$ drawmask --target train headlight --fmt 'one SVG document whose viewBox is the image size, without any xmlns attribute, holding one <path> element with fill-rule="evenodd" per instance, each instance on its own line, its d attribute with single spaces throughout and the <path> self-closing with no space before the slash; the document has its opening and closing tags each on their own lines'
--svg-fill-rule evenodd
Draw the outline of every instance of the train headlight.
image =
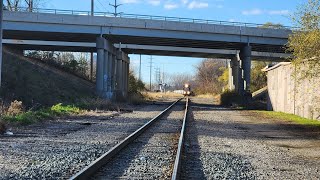
<svg viewBox="0 0 320 180">
<path fill-rule="evenodd" d="M 187 94 L 190 95 L 192 93 L 189 91 L 187 91 Z"/>
</svg>

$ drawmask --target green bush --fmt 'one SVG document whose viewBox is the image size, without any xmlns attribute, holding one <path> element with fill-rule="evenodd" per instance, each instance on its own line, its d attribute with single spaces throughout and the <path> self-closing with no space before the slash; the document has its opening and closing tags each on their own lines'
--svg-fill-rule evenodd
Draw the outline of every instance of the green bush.
<svg viewBox="0 0 320 180">
<path fill-rule="evenodd" d="M 7 115 L 3 117 L 3 121 L 4 120 L 8 122 L 23 124 L 29 124 L 33 123 L 46 119 L 52 119 L 55 117 L 59 116 L 75 114 L 79 114 L 81 111 L 78 107 L 72 106 L 69 105 L 65 106 L 60 103 L 56 105 L 55 105 L 50 108 L 42 109 L 35 111 L 29 111 L 17 114 L 18 115 Z"/>
<path fill-rule="evenodd" d="M 67 105 L 68 106 L 63 106 L 62 103 L 58 103 L 60 104 L 54 105 L 52 106 L 50 110 L 54 113 L 58 114 L 56 115 L 72 114 L 76 114 L 80 113 L 80 109 L 78 107 Z"/>
</svg>

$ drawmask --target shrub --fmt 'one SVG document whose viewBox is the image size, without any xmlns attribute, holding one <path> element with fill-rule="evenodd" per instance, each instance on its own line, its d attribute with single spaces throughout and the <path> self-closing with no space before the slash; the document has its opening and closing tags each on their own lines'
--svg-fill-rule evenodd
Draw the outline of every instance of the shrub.
<svg viewBox="0 0 320 180">
<path fill-rule="evenodd" d="M 54 113 L 56 113 L 58 115 L 72 114 L 76 114 L 80 113 L 80 109 L 77 107 L 69 105 L 65 106 L 62 105 L 62 103 L 58 103 L 60 104 L 53 105 L 50 110 Z"/>
<path fill-rule="evenodd" d="M 23 112 L 24 108 L 23 107 L 22 101 L 18 101 L 16 100 L 12 102 L 11 103 L 6 113 L 6 115 L 14 116 L 19 114 Z"/>
<path fill-rule="evenodd" d="M 225 92 L 221 94 L 220 100 L 220 104 L 226 106 L 231 106 L 235 104 L 239 105 L 243 104 L 243 100 L 241 99 L 243 99 L 237 92 L 233 91 L 225 91 Z"/>
</svg>

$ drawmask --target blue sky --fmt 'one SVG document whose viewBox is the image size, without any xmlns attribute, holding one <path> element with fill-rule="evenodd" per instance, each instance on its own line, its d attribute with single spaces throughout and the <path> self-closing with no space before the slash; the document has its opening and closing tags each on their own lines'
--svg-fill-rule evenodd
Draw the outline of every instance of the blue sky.
<svg viewBox="0 0 320 180">
<path fill-rule="evenodd" d="M 290 18 L 290 15 L 296 10 L 298 6 L 308 1 L 306 0 L 117 0 L 123 5 L 119 7 L 119 11 L 125 13 L 180 17 L 231 21 L 248 22 L 262 24 L 268 22 L 279 23 L 290 26 L 292 25 Z M 154 67 L 164 68 L 166 73 L 185 73 L 194 74 L 194 67 L 201 59 L 194 58 L 166 57 L 154 56 Z M 90 11 L 90 0 L 45 0 L 46 3 L 42 4 L 42 7 L 48 8 L 80 10 L 85 10 Z M 113 10 L 109 3 L 114 3 L 114 0 L 95 0 L 95 11 L 104 12 L 108 11 L 112 12 Z M 142 77 L 145 82 L 149 81 L 149 63 L 150 56 L 142 56 Z M 139 56 L 135 55 L 130 55 L 133 69 L 138 71 L 139 61 Z"/>
</svg>

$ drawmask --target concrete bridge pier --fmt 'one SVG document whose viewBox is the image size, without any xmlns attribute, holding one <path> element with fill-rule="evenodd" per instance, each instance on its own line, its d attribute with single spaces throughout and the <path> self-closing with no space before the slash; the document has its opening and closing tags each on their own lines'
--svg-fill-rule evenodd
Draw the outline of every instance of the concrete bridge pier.
<svg viewBox="0 0 320 180">
<path fill-rule="evenodd" d="M 128 55 L 125 56 L 124 67 L 124 77 L 123 84 L 124 82 L 123 88 L 124 86 L 123 92 L 123 96 L 126 97 L 128 96 L 129 86 L 129 73 L 130 59 Z"/>
<path fill-rule="evenodd" d="M 250 93 L 250 89 L 251 71 L 251 63 L 252 49 L 250 45 L 245 45 L 240 51 L 240 57 L 242 64 L 243 75 L 244 83 L 244 89 L 246 93 Z"/>
<path fill-rule="evenodd" d="M 250 45 L 246 45 L 240 50 L 240 54 L 242 74 L 243 74 L 242 77 L 244 86 L 241 90 L 240 96 L 241 94 L 242 98 L 242 102 L 245 104 L 249 104 L 250 103 L 252 99 L 252 95 L 250 91 L 251 72 L 251 61 L 252 49 Z"/>
<path fill-rule="evenodd" d="M 129 55 L 120 50 L 118 50 L 117 53 L 117 66 L 116 71 L 117 69 L 116 78 L 116 89 L 115 91 L 117 100 L 122 100 L 126 98 L 127 96 L 127 87 L 128 77 L 127 70 L 129 63 Z"/>
<path fill-rule="evenodd" d="M 98 37 L 96 43 L 97 53 L 96 84 L 96 91 L 97 95 L 103 98 L 109 99 L 112 100 L 114 99 L 114 77 L 115 69 L 114 71 L 115 61 L 115 49 L 111 43 L 104 38 L 102 37 Z"/>
<path fill-rule="evenodd" d="M 229 90 L 237 92 L 241 97 L 242 95 L 243 99 L 244 103 L 248 103 L 250 101 L 251 97 L 250 89 L 251 71 L 251 46 L 247 45 L 242 48 L 241 47 L 240 53 L 237 53 L 236 57 L 232 58 L 229 64 Z"/>
<path fill-rule="evenodd" d="M 241 81 L 240 77 L 241 79 L 240 60 L 237 55 L 236 57 L 235 55 L 234 59 L 233 57 L 229 63 L 229 90 L 232 91 L 239 92 L 239 84 Z"/>
</svg>

